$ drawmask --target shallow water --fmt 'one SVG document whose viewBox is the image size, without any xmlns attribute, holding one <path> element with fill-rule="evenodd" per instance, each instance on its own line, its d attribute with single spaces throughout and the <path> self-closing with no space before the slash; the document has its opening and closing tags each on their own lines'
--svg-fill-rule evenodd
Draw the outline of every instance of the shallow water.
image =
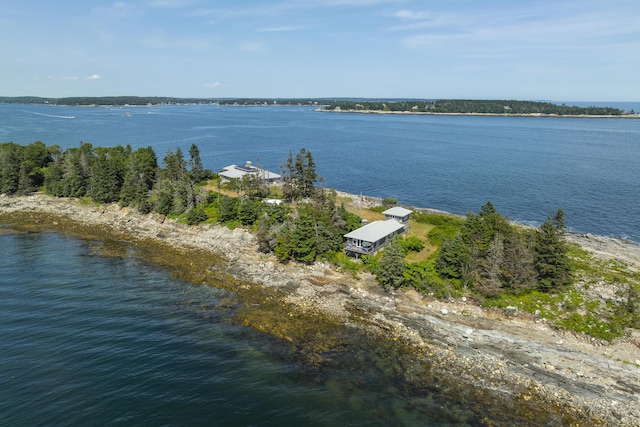
<svg viewBox="0 0 640 427">
<path fill-rule="evenodd" d="M 381 346 L 372 338 L 339 327 L 343 347 L 315 353 L 300 343 L 289 343 L 238 325 L 233 293 L 210 286 L 196 285 L 173 278 L 169 271 L 140 260 L 133 248 L 126 249 L 127 256 L 104 257 L 104 253 L 123 253 L 123 248 L 104 248 L 107 244 L 48 233 L 15 234 L 0 234 L 0 425 L 279 425 L 477 425 L 480 414 L 428 387 L 418 388 L 403 378 L 409 366 L 416 375 L 422 367 L 404 362 L 398 348 Z"/>
</svg>

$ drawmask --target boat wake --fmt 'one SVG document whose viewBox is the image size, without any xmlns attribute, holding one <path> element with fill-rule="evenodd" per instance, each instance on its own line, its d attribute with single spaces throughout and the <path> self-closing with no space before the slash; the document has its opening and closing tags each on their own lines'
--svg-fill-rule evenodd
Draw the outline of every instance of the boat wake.
<svg viewBox="0 0 640 427">
<path fill-rule="evenodd" d="M 33 114 L 48 117 L 64 119 L 75 119 L 75 116 L 71 116 L 55 115 L 42 113 L 34 112 L 30 112 Z"/>
</svg>

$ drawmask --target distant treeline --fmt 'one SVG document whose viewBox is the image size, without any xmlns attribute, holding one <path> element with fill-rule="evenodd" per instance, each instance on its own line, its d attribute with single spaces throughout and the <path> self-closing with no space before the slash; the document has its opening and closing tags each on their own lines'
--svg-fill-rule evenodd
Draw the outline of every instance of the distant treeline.
<svg viewBox="0 0 640 427">
<path fill-rule="evenodd" d="M 588 107 L 569 106 L 564 104 L 559 105 L 548 102 L 505 100 L 413 100 L 397 99 L 369 100 L 342 98 L 336 99 L 310 98 L 191 98 L 126 96 L 49 98 L 26 96 L 22 97 L 0 97 L 0 103 L 29 104 L 41 104 L 75 106 L 111 105 L 118 106 L 172 105 L 189 104 L 212 104 L 230 106 L 262 106 L 273 105 L 296 106 L 323 106 L 325 110 L 332 111 L 411 112 L 457 114 L 535 114 L 569 116 L 575 115 L 618 116 L 628 113 L 617 108 L 592 106 Z"/>
<path fill-rule="evenodd" d="M 325 110 L 342 111 L 352 111 L 413 112 L 451 114 L 536 114 L 565 116 L 574 115 L 619 116 L 625 113 L 620 109 L 608 107 L 584 107 L 561 105 L 546 102 L 503 100 L 444 100 L 422 101 L 356 101 L 344 100 L 331 102 L 326 105 Z"/>
<path fill-rule="evenodd" d="M 241 98 L 227 99 L 193 98 L 157 97 L 121 96 L 97 97 L 74 97 L 54 98 L 34 97 L 26 96 L 24 97 L 0 97 L 0 103 L 27 104 L 41 104 L 75 106 L 91 106 L 98 105 L 121 106 L 169 105 L 192 104 L 242 105 L 316 105 L 329 102 L 315 99 L 291 99 Z"/>
</svg>

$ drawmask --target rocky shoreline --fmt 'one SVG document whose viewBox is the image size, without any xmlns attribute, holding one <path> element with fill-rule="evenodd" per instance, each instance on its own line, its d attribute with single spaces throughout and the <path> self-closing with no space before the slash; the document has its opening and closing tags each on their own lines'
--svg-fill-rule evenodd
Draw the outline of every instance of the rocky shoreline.
<svg viewBox="0 0 640 427">
<path fill-rule="evenodd" d="M 545 418 L 547 425 L 612 425 L 640 426 L 640 334 L 606 343 L 568 332 L 554 329 L 542 321 L 524 316 L 508 316 L 500 311 L 483 309 L 465 300 L 438 301 L 426 298 L 414 291 L 383 292 L 370 275 L 363 275 L 357 280 L 321 263 L 311 266 L 278 263 L 273 257 L 258 253 L 255 238 L 246 230 L 207 225 L 188 227 L 157 214 L 142 215 L 117 205 L 99 206 L 83 204 L 73 199 L 59 199 L 38 194 L 24 197 L 0 197 L 0 223 L 30 223 L 40 229 L 80 234 L 82 228 L 99 228 L 127 241 L 166 245 L 178 251 L 199 251 L 221 258 L 215 273 L 228 275 L 236 284 L 251 283 L 275 292 L 282 302 L 308 316 L 322 316 L 339 325 L 354 327 L 404 343 L 432 366 L 434 374 L 446 374 L 464 384 L 472 384 L 475 389 L 510 397 L 516 405 L 534 402 L 540 410 L 549 412 L 547 418 L 534 416 L 529 425 L 539 425 Z M 640 247 L 630 242 L 589 235 L 572 235 L 571 239 L 600 257 L 619 260 L 640 272 Z M 265 326 L 263 331 L 291 340 L 286 331 Z"/>
</svg>

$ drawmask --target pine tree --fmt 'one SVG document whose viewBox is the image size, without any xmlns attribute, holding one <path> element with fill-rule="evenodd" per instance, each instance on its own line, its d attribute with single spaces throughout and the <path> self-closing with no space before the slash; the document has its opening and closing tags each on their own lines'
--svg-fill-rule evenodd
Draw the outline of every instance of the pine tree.
<svg viewBox="0 0 640 427">
<path fill-rule="evenodd" d="M 306 208 L 299 211 L 299 219 L 294 222 L 294 229 L 291 236 L 290 246 L 293 257 L 298 261 L 306 263 L 313 263 L 317 255 L 317 241 L 318 235 L 316 222 L 310 210 Z"/>
<path fill-rule="evenodd" d="M 530 244 L 519 232 L 514 231 L 505 238 L 504 245 L 504 259 L 502 267 L 502 274 L 505 289 L 511 292 L 518 293 L 531 290 L 537 288 L 537 273 L 534 266 L 534 254 Z"/>
<path fill-rule="evenodd" d="M 22 147 L 13 143 L 6 143 L 1 146 L 0 151 L 0 194 L 4 194 L 11 195 L 16 193 L 19 189 L 20 163 Z"/>
<path fill-rule="evenodd" d="M 544 292 L 550 292 L 555 291 L 571 283 L 571 274 L 570 263 L 568 258 L 566 245 L 559 234 L 551 219 L 549 217 L 543 224 L 537 232 L 536 237 L 534 261 L 534 265 L 539 277 L 539 289 Z"/>
<path fill-rule="evenodd" d="M 190 155 L 190 160 L 189 162 L 191 179 L 196 183 L 198 183 L 204 179 L 205 177 L 203 166 L 198 147 L 194 144 L 192 144 L 189 151 Z"/>
<path fill-rule="evenodd" d="M 317 176 L 312 154 L 303 147 L 298 154 L 294 157 L 290 150 L 285 164 L 281 166 L 283 177 L 283 195 L 286 201 L 295 201 L 304 198 L 311 197 L 315 191 L 314 185 L 317 180 Z"/>
<path fill-rule="evenodd" d="M 90 182 L 91 186 L 91 196 L 94 201 L 102 203 L 111 203 L 119 200 L 123 181 L 124 171 L 124 164 L 123 160 L 125 153 L 123 146 L 117 146 L 112 148 L 100 148 L 96 149 L 96 157 L 92 165 Z"/>
<path fill-rule="evenodd" d="M 487 256 L 482 266 L 482 273 L 478 285 L 478 291 L 484 295 L 490 297 L 499 295 L 502 291 L 503 287 L 502 274 L 502 267 L 504 260 L 504 249 L 503 236 L 499 233 L 495 235 L 495 236 L 487 252 Z"/>
<path fill-rule="evenodd" d="M 407 267 L 404 257 L 404 253 L 399 244 L 397 237 L 394 237 L 391 241 L 387 242 L 381 255 L 379 267 L 376 276 L 378 283 L 384 287 L 397 289 L 404 284 L 404 273 Z"/>
<path fill-rule="evenodd" d="M 566 231 L 566 224 L 564 218 L 564 213 L 562 209 L 558 209 L 558 210 L 555 215 L 553 220 L 553 224 L 556 229 L 556 230 L 559 235 L 563 235 Z"/>
</svg>

